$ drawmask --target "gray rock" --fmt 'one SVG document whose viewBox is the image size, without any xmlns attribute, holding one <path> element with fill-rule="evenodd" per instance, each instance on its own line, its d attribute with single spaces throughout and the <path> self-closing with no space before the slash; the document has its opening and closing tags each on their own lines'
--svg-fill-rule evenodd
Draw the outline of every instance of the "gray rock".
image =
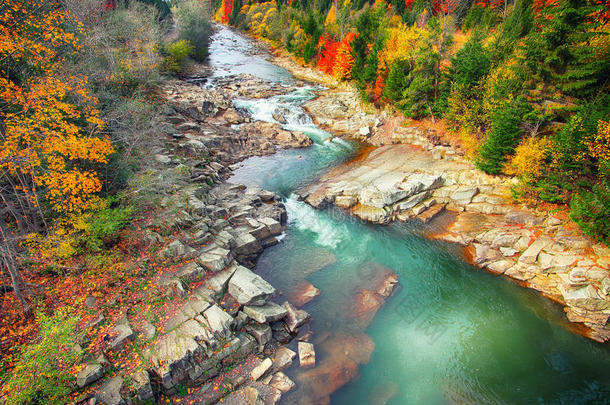
<svg viewBox="0 0 610 405">
<path fill-rule="evenodd" d="M 175 384 L 180 382 L 181 378 L 173 378 L 172 374 L 172 370 L 180 370 L 188 367 L 191 358 L 200 356 L 204 353 L 205 349 L 192 338 L 185 335 L 179 334 L 175 331 L 171 331 L 159 339 L 156 344 L 145 353 L 145 357 L 151 362 L 163 388 L 169 390 L 173 388 Z"/>
<path fill-rule="evenodd" d="M 265 323 L 278 321 L 286 316 L 288 312 L 285 308 L 273 302 L 269 302 L 264 305 L 260 306 L 244 306 L 243 311 L 250 317 L 256 321 L 260 323 Z"/>
<path fill-rule="evenodd" d="M 272 333 L 271 329 L 269 325 L 265 324 L 254 323 L 246 325 L 246 331 L 254 337 L 256 341 L 259 345 L 261 347 L 270 341 L 272 337 Z"/>
<path fill-rule="evenodd" d="M 270 358 L 266 358 L 260 363 L 251 371 L 250 375 L 253 381 L 255 381 L 259 379 L 264 375 L 265 375 L 272 365 L 273 364 L 271 359 Z"/>
<path fill-rule="evenodd" d="M 475 187 L 476 188 L 461 188 L 452 193 L 451 198 L 457 202 L 463 205 L 471 203 L 473 198 L 479 191 L 479 189 Z"/>
<path fill-rule="evenodd" d="M 277 236 L 281 234 L 282 232 L 282 228 L 280 223 L 274 219 L 269 217 L 262 217 L 264 218 L 259 218 L 258 221 L 267 227 L 269 231 L 272 236 Z"/>
<path fill-rule="evenodd" d="M 231 252 L 229 250 L 218 247 L 200 255 L 197 262 L 205 268 L 213 272 L 218 272 L 222 270 L 231 262 L 232 258 Z"/>
<path fill-rule="evenodd" d="M 119 377 L 114 377 L 101 386 L 96 394 L 95 398 L 103 404 L 108 405 L 121 405 L 126 404 L 124 400 L 121 396 L 120 392 L 123 386 L 123 378 Z"/>
<path fill-rule="evenodd" d="M 138 371 L 131 375 L 132 387 L 137 396 L 138 400 L 142 401 L 151 400 L 154 396 L 148 372 L 144 371 Z"/>
<path fill-rule="evenodd" d="M 284 393 L 288 392 L 293 389 L 296 385 L 287 375 L 280 371 L 274 374 L 269 383 L 270 386 Z"/>
<path fill-rule="evenodd" d="M 180 268 L 176 274 L 180 279 L 189 282 L 195 282 L 201 280 L 204 274 L 204 269 L 195 262 L 190 262 Z"/>
<path fill-rule="evenodd" d="M 135 335 L 129 324 L 121 324 L 117 325 L 113 328 L 113 332 L 118 333 L 118 334 L 110 344 L 110 350 L 118 350 L 122 348 L 126 343 L 134 339 Z"/>
<path fill-rule="evenodd" d="M 423 192 L 419 193 L 412 196 L 402 201 L 400 201 L 395 205 L 395 209 L 400 210 L 406 210 L 412 208 L 427 198 L 428 194 L 429 194 L 427 190 Z"/>
<path fill-rule="evenodd" d="M 519 259 L 519 263 L 527 264 L 531 264 L 535 263 L 541 251 L 546 247 L 552 244 L 553 240 L 549 237 L 544 235 L 537 238 L 522 254 Z"/>
<path fill-rule="evenodd" d="M 256 238 L 249 233 L 244 233 L 239 235 L 236 239 L 236 245 L 235 252 L 240 255 L 248 255 L 256 253 L 260 251 L 260 246 Z"/>
<path fill-rule="evenodd" d="M 201 344 L 204 342 L 211 346 L 215 346 L 216 340 L 211 331 L 206 328 L 209 323 L 205 323 L 206 327 L 204 327 L 198 320 L 190 319 L 185 322 L 177 329 L 176 328 L 176 333 L 178 336 L 182 336 L 190 338 Z M 200 320 L 200 317 L 196 318 Z"/>
<path fill-rule="evenodd" d="M 228 285 L 228 290 L 230 295 L 237 300 L 240 305 L 263 305 L 269 297 L 275 294 L 275 289 L 263 279 L 245 267 L 239 266 L 238 267 L 231 278 Z"/>
<path fill-rule="evenodd" d="M 311 316 L 305 311 L 296 309 L 293 305 L 288 302 L 284 302 L 283 306 L 287 311 L 285 321 L 288 327 L 291 332 L 295 332 L 299 327 L 311 320 Z"/>
<path fill-rule="evenodd" d="M 160 253 L 162 257 L 172 259 L 178 257 L 185 256 L 194 253 L 195 251 L 194 249 L 184 244 L 178 240 L 174 240 L 164 249 Z"/>
<path fill-rule="evenodd" d="M 104 374 L 104 369 L 101 364 L 88 364 L 85 368 L 78 373 L 77 378 L 77 384 L 80 389 L 100 379 Z"/>
<path fill-rule="evenodd" d="M 165 155 L 158 154 L 154 156 L 155 160 L 160 163 L 167 164 L 171 163 L 171 159 L 169 156 Z"/>
<path fill-rule="evenodd" d="M 226 269 L 219 272 L 212 277 L 206 281 L 206 285 L 218 295 L 222 295 L 226 290 L 230 279 L 238 267 L 239 266 L 232 265 Z"/>
<path fill-rule="evenodd" d="M 274 370 L 279 371 L 283 370 L 291 365 L 293 360 L 297 356 L 295 352 L 284 346 L 280 346 L 276 351 L 273 361 Z"/>
<path fill-rule="evenodd" d="M 203 314 L 207 321 L 209 325 L 210 329 L 214 335 L 224 337 L 231 335 L 231 328 L 233 324 L 233 318 L 227 313 L 217 305 L 213 305 L 206 310 Z"/>
</svg>

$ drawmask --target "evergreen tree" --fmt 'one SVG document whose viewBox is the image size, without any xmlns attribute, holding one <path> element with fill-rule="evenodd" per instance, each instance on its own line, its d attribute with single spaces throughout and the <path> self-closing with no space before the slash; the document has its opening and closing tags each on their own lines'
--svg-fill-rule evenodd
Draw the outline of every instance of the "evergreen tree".
<svg viewBox="0 0 610 405">
<path fill-rule="evenodd" d="M 492 119 L 491 130 L 486 140 L 479 149 L 479 156 L 475 162 L 478 168 L 490 174 L 500 174 L 507 160 L 508 156 L 513 154 L 516 147 L 520 142 L 523 132 L 520 126 L 523 116 L 527 110 L 525 103 L 520 100 L 516 100 L 510 103 L 507 103 L 493 112 Z"/>
</svg>

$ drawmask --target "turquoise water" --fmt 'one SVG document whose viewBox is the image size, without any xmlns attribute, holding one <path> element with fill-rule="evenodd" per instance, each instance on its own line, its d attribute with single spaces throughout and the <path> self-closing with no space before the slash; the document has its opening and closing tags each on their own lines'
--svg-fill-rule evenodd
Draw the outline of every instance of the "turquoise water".
<svg viewBox="0 0 610 405">
<path fill-rule="evenodd" d="M 359 375 L 330 396 L 332 404 L 517 404 L 526 403 L 555 404 L 591 404 L 610 403 L 610 349 L 565 330 L 565 317 L 560 307 L 535 293 L 466 264 L 455 246 L 425 239 L 422 226 L 398 224 L 383 227 L 360 222 L 335 209 L 317 211 L 296 199 L 293 191 L 312 182 L 330 168 L 355 156 L 359 146 L 336 138 L 314 126 L 299 105 L 313 96 L 312 88 L 304 88 L 290 95 L 255 101 L 237 100 L 235 105 L 249 110 L 256 119 L 273 121 L 272 114 L 277 107 L 290 108 L 288 129 L 302 130 L 314 140 L 314 145 L 306 149 L 283 151 L 271 156 L 247 159 L 230 181 L 258 185 L 284 196 L 289 219 L 285 235 L 280 244 L 266 250 L 259 260 L 255 270 L 287 295 L 302 280 L 307 280 L 321 290 L 321 295 L 303 307 L 313 315 L 311 341 L 318 347 L 326 335 L 340 332 L 349 334 L 366 333 L 376 344 L 369 363 L 360 366 Z M 355 293 L 361 288 L 370 288 L 385 267 L 398 274 L 399 286 L 367 327 L 354 322 L 352 316 Z M 241 69 L 241 46 L 252 47 L 248 40 L 226 29 L 221 29 L 222 69 L 231 73 L 233 62 Z M 248 54 L 247 59 L 256 59 L 257 75 L 273 80 L 290 81 L 290 74 L 256 55 Z M 298 389 L 283 398 L 283 404 L 311 403 L 308 393 Z M 286 372 L 297 381 L 301 372 L 296 366 Z M 328 354 L 318 350 L 316 361 L 322 363 Z M 212 63 L 215 47 L 212 43 Z"/>
</svg>

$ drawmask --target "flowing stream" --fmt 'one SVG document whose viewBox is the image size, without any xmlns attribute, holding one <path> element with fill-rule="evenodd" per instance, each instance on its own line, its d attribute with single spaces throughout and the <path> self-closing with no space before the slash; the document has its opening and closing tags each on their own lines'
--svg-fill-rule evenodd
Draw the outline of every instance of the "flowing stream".
<svg viewBox="0 0 610 405">
<path fill-rule="evenodd" d="M 375 348 L 369 362 L 359 366 L 359 375 L 330 396 L 332 404 L 375 404 L 524 403 L 561 404 L 610 403 L 610 349 L 567 331 L 561 307 L 531 291 L 520 287 L 500 277 L 483 272 L 464 262 L 459 249 L 453 245 L 429 240 L 422 236 L 422 227 L 418 224 L 379 226 L 362 223 L 335 209 L 319 211 L 296 199 L 293 192 L 300 187 L 313 182 L 327 170 L 352 158 L 358 153 L 360 145 L 339 139 L 315 126 L 300 105 L 314 96 L 314 87 L 305 87 L 290 94 L 259 100 L 235 100 L 236 106 L 249 110 L 255 119 L 274 122 L 272 115 L 277 108 L 288 108 L 286 129 L 302 131 L 313 139 L 314 145 L 306 149 L 286 150 L 270 156 L 250 158 L 234 173 L 231 182 L 259 185 L 283 196 L 288 212 L 288 225 L 281 243 L 264 251 L 255 270 L 281 291 L 289 291 L 302 280 L 307 280 L 321 290 L 321 295 L 303 307 L 313 316 L 311 341 L 316 345 L 318 365 L 330 354 L 319 350 L 317 342 L 335 333 L 356 334 L 364 332 L 374 340 Z M 290 73 L 268 62 L 249 39 L 221 26 L 213 38 L 210 60 L 217 76 L 239 73 L 250 73 L 265 79 L 291 83 Z M 369 287 L 385 267 L 398 275 L 399 285 L 365 330 L 359 327 L 348 315 L 353 306 L 355 291 Z M 307 392 L 298 389 L 300 370 L 297 361 L 286 373 L 297 382 L 297 390 L 284 396 L 283 404 L 308 403 Z"/>
</svg>

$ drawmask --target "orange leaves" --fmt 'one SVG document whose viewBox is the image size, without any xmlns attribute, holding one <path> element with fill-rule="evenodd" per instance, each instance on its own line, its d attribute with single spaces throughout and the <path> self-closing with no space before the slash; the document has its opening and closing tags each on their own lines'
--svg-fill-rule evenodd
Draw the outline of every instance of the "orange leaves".
<svg viewBox="0 0 610 405">
<path fill-rule="evenodd" d="M 318 44 L 319 51 L 318 64 L 318 68 L 324 72 L 333 76 L 338 80 L 349 80 L 351 77 L 351 69 L 354 63 L 354 59 L 351 53 L 351 45 L 356 36 L 354 33 L 350 33 L 345 36 L 341 42 L 337 42 L 331 38 L 321 37 Z"/>
<path fill-rule="evenodd" d="M 318 42 L 319 53 L 318 62 L 318 68 L 322 71 L 328 74 L 333 74 L 333 68 L 336 58 L 337 49 L 339 44 L 332 38 L 327 38 L 323 35 Z"/>
<path fill-rule="evenodd" d="M 347 80 L 351 79 L 351 70 L 354 63 L 354 58 L 352 54 L 352 49 L 351 45 L 356 36 L 354 33 L 348 33 L 343 39 L 337 48 L 335 64 L 333 68 L 333 76 L 338 80 Z"/>
<path fill-rule="evenodd" d="M 85 209 L 91 197 L 101 189 L 101 182 L 91 168 L 91 164 L 106 164 L 113 149 L 109 139 L 97 135 L 103 126 L 99 112 L 95 107 L 96 101 L 88 92 L 85 80 L 77 77 L 65 76 L 59 67 L 62 60 L 60 53 L 76 51 L 79 47 L 75 34 L 66 31 L 63 26 L 72 18 L 60 8 L 50 6 L 42 0 L 18 1 L 0 11 L 0 26 L 10 26 L 10 31 L 0 28 L 0 60 L 5 60 L 0 66 L 0 85 L 4 116 L 5 133 L 0 143 L 0 168 L 6 176 L 18 177 L 19 190 L 33 195 L 36 189 L 46 192 L 52 207 L 59 212 L 71 212 Z M 32 204 L 39 200 L 32 197 Z M 37 75 L 29 71 L 33 68 Z"/>
</svg>

